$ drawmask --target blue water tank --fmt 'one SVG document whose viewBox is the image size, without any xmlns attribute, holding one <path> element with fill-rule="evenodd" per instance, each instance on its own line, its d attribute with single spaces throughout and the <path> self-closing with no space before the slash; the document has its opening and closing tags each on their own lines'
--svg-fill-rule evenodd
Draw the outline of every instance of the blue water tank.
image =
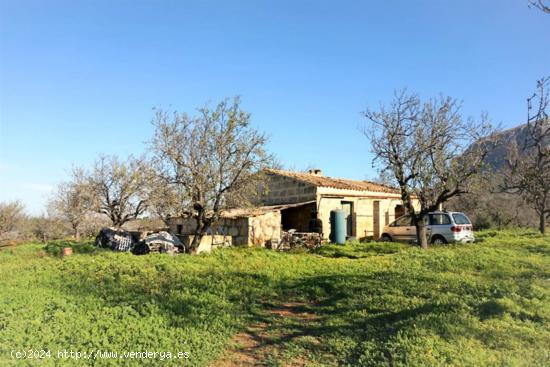
<svg viewBox="0 0 550 367">
<path fill-rule="evenodd" d="M 339 244 L 345 244 L 346 240 L 346 223 L 344 211 L 340 209 L 330 211 L 330 219 L 331 229 L 330 238 L 331 242 Z"/>
</svg>

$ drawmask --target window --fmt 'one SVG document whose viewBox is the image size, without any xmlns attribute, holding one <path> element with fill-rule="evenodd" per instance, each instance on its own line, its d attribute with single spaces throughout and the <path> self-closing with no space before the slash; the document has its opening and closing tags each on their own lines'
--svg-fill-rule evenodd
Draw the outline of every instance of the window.
<svg viewBox="0 0 550 367">
<path fill-rule="evenodd" d="M 411 217 L 409 216 L 405 216 L 400 218 L 394 222 L 394 226 L 398 227 L 405 226 L 411 226 Z"/>
<path fill-rule="evenodd" d="M 464 214 L 460 213 L 456 213 L 452 214 L 455 224 L 460 225 L 467 224 L 471 224 L 471 223 L 467 217 Z"/>
<path fill-rule="evenodd" d="M 176 231 L 177 233 L 177 234 L 181 235 L 183 231 L 183 226 L 182 224 L 178 224 L 177 227 Z"/>
<path fill-rule="evenodd" d="M 449 216 L 446 214 L 430 214 L 429 217 L 431 226 L 432 225 L 446 225 L 451 224 Z"/>
</svg>

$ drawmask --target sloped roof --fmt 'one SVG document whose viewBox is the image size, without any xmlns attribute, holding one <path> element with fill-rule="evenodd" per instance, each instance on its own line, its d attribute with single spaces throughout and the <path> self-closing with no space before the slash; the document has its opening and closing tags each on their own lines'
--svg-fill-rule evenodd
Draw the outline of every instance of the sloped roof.
<svg viewBox="0 0 550 367">
<path fill-rule="evenodd" d="M 267 172 L 276 175 L 287 177 L 318 187 L 326 187 L 345 190 L 365 191 L 374 192 L 378 192 L 396 194 L 401 194 L 398 189 L 388 186 L 364 180 L 365 181 L 329 177 L 313 174 L 300 172 L 272 169 L 268 169 Z"/>
</svg>

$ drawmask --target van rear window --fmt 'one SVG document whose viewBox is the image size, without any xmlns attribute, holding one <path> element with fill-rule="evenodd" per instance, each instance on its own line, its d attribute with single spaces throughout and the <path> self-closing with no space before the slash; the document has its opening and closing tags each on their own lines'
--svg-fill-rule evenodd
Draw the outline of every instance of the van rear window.
<svg viewBox="0 0 550 367">
<path fill-rule="evenodd" d="M 456 213 L 452 214 L 455 224 L 460 225 L 467 224 L 471 224 L 471 223 L 467 217 L 463 214 L 459 213 Z"/>
</svg>

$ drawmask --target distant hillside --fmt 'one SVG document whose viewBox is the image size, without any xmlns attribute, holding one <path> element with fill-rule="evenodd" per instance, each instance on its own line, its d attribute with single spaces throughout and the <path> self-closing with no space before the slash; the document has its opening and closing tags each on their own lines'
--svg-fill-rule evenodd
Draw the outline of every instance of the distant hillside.
<svg viewBox="0 0 550 367">
<path fill-rule="evenodd" d="M 511 129 L 505 130 L 497 134 L 497 143 L 495 149 L 488 154 L 486 161 L 494 170 L 499 170 L 505 166 L 509 151 L 515 142 L 520 150 L 524 145 L 528 134 L 527 125 L 523 124 Z M 546 145 L 550 146 L 550 138 L 549 140 Z"/>
</svg>

